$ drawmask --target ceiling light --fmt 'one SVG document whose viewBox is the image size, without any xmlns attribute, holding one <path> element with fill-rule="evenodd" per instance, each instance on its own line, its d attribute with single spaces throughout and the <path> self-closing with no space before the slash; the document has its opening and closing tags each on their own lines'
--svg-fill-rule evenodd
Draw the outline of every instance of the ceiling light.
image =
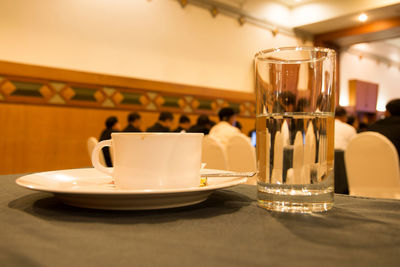
<svg viewBox="0 0 400 267">
<path fill-rule="evenodd" d="M 358 20 L 361 22 L 365 22 L 368 18 L 368 16 L 364 13 L 363 13 L 359 15 Z"/>
</svg>

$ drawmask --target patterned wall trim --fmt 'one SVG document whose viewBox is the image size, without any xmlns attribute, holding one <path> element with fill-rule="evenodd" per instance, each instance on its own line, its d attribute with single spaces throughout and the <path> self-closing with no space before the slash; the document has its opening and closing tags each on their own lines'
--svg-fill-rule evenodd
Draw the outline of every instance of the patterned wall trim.
<svg viewBox="0 0 400 267">
<path fill-rule="evenodd" d="M 171 111 L 177 113 L 196 113 L 215 114 L 223 107 L 232 107 L 237 111 L 239 116 L 246 117 L 255 117 L 255 107 L 254 102 L 248 101 L 234 101 L 221 98 L 216 98 L 186 94 L 163 92 L 157 92 L 156 90 L 125 88 L 86 84 L 73 83 L 40 79 L 27 77 L 16 77 L 4 75 L 0 77 L 0 102 L 21 103 L 83 107 L 146 111 L 152 111 L 156 112 L 165 111 Z"/>
</svg>

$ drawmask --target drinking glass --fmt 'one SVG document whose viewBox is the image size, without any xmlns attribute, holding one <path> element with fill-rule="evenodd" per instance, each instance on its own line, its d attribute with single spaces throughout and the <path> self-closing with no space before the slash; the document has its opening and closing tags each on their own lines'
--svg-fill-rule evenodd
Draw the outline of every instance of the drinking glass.
<svg viewBox="0 0 400 267">
<path fill-rule="evenodd" d="M 334 193 L 334 120 L 335 98 L 335 53 L 332 49 L 313 47 L 285 47 L 260 51 L 255 57 L 256 91 L 256 123 L 258 183 L 258 205 L 269 210 L 288 212 L 316 212 L 325 211 L 333 207 Z"/>
</svg>

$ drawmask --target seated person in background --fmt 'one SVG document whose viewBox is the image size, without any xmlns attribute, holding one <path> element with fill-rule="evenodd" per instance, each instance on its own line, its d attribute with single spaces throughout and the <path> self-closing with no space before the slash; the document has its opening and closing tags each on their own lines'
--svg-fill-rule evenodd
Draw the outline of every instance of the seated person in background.
<svg viewBox="0 0 400 267">
<path fill-rule="evenodd" d="M 368 124 L 364 122 L 359 122 L 358 126 L 357 133 L 360 133 L 368 130 Z"/>
<path fill-rule="evenodd" d="M 284 91 L 280 93 L 278 97 L 278 101 L 274 101 L 273 107 L 273 111 L 274 113 L 285 112 L 293 112 L 295 111 L 296 97 L 292 92 L 288 91 Z"/>
<path fill-rule="evenodd" d="M 141 122 L 141 117 L 138 113 L 134 112 L 129 114 L 127 119 L 128 121 L 128 125 L 124 128 L 123 132 L 141 132 L 140 128 Z"/>
<path fill-rule="evenodd" d="M 256 133 L 256 129 L 255 128 L 251 130 L 248 132 L 248 137 L 251 137 L 252 136 L 255 131 Z"/>
<path fill-rule="evenodd" d="M 348 116 L 347 121 L 348 124 L 352 126 L 357 130 L 359 127 L 359 123 L 357 117 L 353 116 Z"/>
<path fill-rule="evenodd" d="M 229 138 L 234 135 L 241 134 L 240 130 L 234 126 L 236 121 L 236 115 L 233 109 L 228 107 L 226 108 L 222 108 L 218 113 L 218 114 L 220 121 L 216 125 L 212 127 L 209 134 L 219 140 L 223 145 L 227 144 Z"/>
<path fill-rule="evenodd" d="M 111 139 L 111 133 L 120 131 L 120 125 L 117 118 L 118 117 L 112 116 L 108 118 L 107 118 L 105 123 L 106 127 L 102 132 L 100 137 L 99 140 L 100 141 Z M 111 167 L 113 166 L 112 164 L 109 147 L 104 147 L 102 150 L 107 167 Z"/>
<path fill-rule="evenodd" d="M 216 122 L 212 120 L 209 120 L 210 125 L 210 129 L 217 124 L 216 123 Z"/>
<path fill-rule="evenodd" d="M 346 110 L 342 107 L 338 106 L 335 111 L 335 126 L 334 147 L 336 149 L 345 150 L 351 139 L 355 137 L 357 133 L 355 128 L 352 126 L 346 123 L 347 121 L 347 114 Z"/>
<path fill-rule="evenodd" d="M 393 143 L 396 148 L 400 157 L 400 99 L 393 99 L 387 103 L 386 108 L 385 114 L 385 118 L 376 122 L 369 126 L 368 131 L 372 131 L 377 132 L 385 136 Z"/>
<path fill-rule="evenodd" d="M 179 126 L 172 132 L 183 132 L 181 131 L 187 132 L 190 127 L 190 121 L 189 117 L 188 117 L 185 115 L 181 115 L 179 121 Z"/>
<path fill-rule="evenodd" d="M 296 112 L 307 112 L 309 107 L 310 107 L 310 103 L 307 98 L 299 98 L 297 102 L 296 108 Z"/>
<path fill-rule="evenodd" d="M 240 122 L 238 121 L 236 121 L 234 125 L 234 126 L 240 130 L 241 131 L 242 130 L 242 126 Z"/>
<path fill-rule="evenodd" d="M 197 119 L 197 123 L 189 128 L 188 132 L 191 133 L 202 133 L 205 135 L 209 134 L 210 129 L 211 127 L 211 123 L 209 118 L 207 115 L 201 114 Z"/>
<path fill-rule="evenodd" d="M 147 132 L 170 132 L 170 128 L 172 124 L 173 120 L 173 116 L 171 112 L 161 112 L 159 116 L 158 121 L 152 126 L 148 128 L 147 127 Z"/>
<path fill-rule="evenodd" d="M 256 144 L 256 129 L 251 130 L 248 134 L 248 135 L 250 138 L 250 139 L 252 146 L 254 146 L 255 148 Z"/>
</svg>

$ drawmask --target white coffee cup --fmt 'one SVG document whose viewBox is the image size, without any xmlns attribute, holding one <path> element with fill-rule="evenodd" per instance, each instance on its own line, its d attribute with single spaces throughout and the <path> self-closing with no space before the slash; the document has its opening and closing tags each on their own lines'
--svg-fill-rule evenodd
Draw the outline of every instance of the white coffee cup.
<svg viewBox="0 0 400 267">
<path fill-rule="evenodd" d="M 113 176 L 117 188 L 124 189 L 135 189 L 140 190 L 174 188 L 183 188 L 199 186 L 200 182 L 200 176 L 201 156 L 203 133 L 112 133 L 112 139 L 99 142 L 94 149 L 92 153 L 92 164 L 96 169 L 109 175 Z M 99 161 L 99 153 L 102 153 L 102 148 L 107 146 L 113 147 L 113 168 L 105 168 Z"/>
</svg>

